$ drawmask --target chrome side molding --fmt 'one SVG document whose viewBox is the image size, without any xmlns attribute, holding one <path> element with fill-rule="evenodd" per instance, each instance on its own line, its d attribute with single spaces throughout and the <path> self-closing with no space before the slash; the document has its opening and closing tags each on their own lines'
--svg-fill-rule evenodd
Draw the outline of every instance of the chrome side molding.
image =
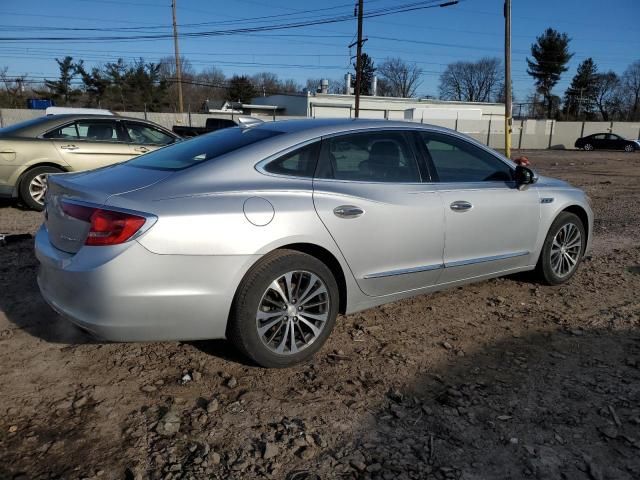
<svg viewBox="0 0 640 480">
<path fill-rule="evenodd" d="M 446 268 L 453 268 L 457 267 L 502 260 L 529 255 L 530 251 L 520 251 L 506 254 L 491 256 L 468 259 L 440 264 L 429 265 L 381 272 L 368 274 L 363 277 L 365 279 L 370 279 L 401 275 L 431 271 Z"/>
</svg>

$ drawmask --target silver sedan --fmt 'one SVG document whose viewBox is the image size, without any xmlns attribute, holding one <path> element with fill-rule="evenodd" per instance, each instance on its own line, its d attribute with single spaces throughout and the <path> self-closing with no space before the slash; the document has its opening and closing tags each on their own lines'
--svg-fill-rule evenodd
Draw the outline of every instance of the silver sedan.
<svg viewBox="0 0 640 480">
<path fill-rule="evenodd" d="M 593 215 L 586 194 L 562 181 L 542 177 L 461 134 L 443 128 L 404 122 L 357 120 L 298 120 L 244 125 L 179 143 L 121 164 L 87 172 L 52 175 L 49 181 L 44 222 L 36 237 L 36 253 L 41 264 L 38 280 L 43 296 L 54 309 L 85 330 L 105 339 L 120 341 L 176 340 L 227 338 L 255 362 L 266 367 L 285 367 L 310 358 L 327 339 L 339 313 L 348 314 L 403 298 L 522 271 L 535 270 L 542 281 L 554 285 L 566 282 L 574 275 L 592 240 Z"/>
</svg>

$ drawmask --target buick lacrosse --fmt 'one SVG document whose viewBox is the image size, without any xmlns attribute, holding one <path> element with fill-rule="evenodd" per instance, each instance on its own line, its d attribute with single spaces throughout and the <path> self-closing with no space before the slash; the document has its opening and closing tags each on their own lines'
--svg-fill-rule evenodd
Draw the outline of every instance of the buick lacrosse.
<svg viewBox="0 0 640 480">
<path fill-rule="evenodd" d="M 592 240 L 593 215 L 586 194 L 562 181 L 539 176 L 468 137 L 447 129 L 414 123 L 367 120 L 308 120 L 266 123 L 250 122 L 163 148 L 124 163 L 86 172 L 51 175 L 46 198 L 45 220 L 36 237 L 36 253 L 41 265 L 37 279 L 43 296 L 54 309 L 80 327 L 101 338 L 118 341 L 185 340 L 227 338 L 256 363 L 268 367 L 285 367 L 310 358 L 326 341 L 339 313 L 348 314 L 403 298 L 512 273 L 535 269 L 542 281 L 556 286 L 572 278 Z"/>
</svg>

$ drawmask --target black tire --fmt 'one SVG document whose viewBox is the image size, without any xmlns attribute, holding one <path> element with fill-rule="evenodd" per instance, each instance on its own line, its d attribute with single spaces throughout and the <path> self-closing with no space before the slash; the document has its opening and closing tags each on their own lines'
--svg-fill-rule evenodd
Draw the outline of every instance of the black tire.
<svg viewBox="0 0 640 480">
<path fill-rule="evenodd" d="M 29 170 L 22 176 L 19 187 L 19 195 L 22 202 L 29 208 L 33 210 L 41 211 L 44 209 L 44 205 L 43 201 L 40 201 L 33 196 L 30 186 L 36 177 L 40 177 L 44 174 L 57 173 L 62 173 L 62 170 L 51 166 L 40 166 Z"/>
<path fill-rule="evenodd" d="M 579 267 L 581 261 L 585 251 L 587 239 L 585 228 L 580 218 L 575 214 L 568 212 L 561 212 L 552 224 L 548 232 L 537 264 L 536 271 L 539 279 L 543 282 L 549 285 L 559 285 L 568 282 L 573 276 Z M 551 252 L 553 241 L 560 230 L 567 224 L 571 224 L 575 225 L 580 233 L 581 243 L 580 251 L 576 263 L 568 274 L 561 276 L 556 273 L 552 267 L 551 256 Z"/>
<path fill-rule="evenodd" d="M 626 144 L 624 150 L 627 152 L 634 152 L 635 150 L 635 149 L 634 145 L 630 144 Z"/>
<path fill-rule="evenodd" d="M 324 263 L 312 256 L 292 250 L 275 250 L 266 256 L 250 269 L 241 283 L 234 299 L 227 328 L 227 337 L 240 352 L 261 366 L 271 368 L 285 368 L 306 361 L 320 349 L 332 331 L 338 313 L 339 301 L 339 292 L 337 283 L 331 271 Z M 313 342 L 296 353 L 279 354 L 268 348 L 260 337 L 258 331 L 256 317 L 264 295 L 270 284 L 285 274 L 294 271 L 310 272 L 321 280 L 326 288 L 329 303 L 326 309 L 328 318 Z"/>
<path fill-rule="evenodd" d="M 595 150 L 594 146 L 592 144 L 588 143 L 586 143 L 583 147 L 584 150 L 587 151 L 591 151 Z"/>
</svg>

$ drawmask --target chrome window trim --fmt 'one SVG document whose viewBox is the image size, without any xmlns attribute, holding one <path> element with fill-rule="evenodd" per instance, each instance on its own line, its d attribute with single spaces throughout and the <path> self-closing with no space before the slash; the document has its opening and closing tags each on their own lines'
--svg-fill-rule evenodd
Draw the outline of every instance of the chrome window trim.
<svg viewBox="0 0 640 480">
<path fill-rule="evenodd" d="M 367 279 L 371 279 L 385 277 L 402 275 L 406 274 L 423 272 L 437 270 L 443 268 L 445 264 L 437 264 L 433 265 L 430 265 L 401 269 L 369 274 L 366 275 L 362 278 Z"/>
<path fill-rule="evenodd" d="M 320 142 L 323 138 L 319 136 L 304 141 L 288 147 L 275 153 L 270 155 L 264 159 L 261 160 L 254 165 L 254 169 L 260 173 L 267 176 L 289 179 L 295 179 L 311 181 L 316 178 L 313 176 L 296 176 L 269 172 L 265 169 L 266 165 L 278 159 L 283 156 L 296 150 L 307 146 L 315 142 Z"/>
<path fill-rule="evenodd" d="M 441 185 L 467 185 L 480 182 L 385 182 L 320 178 L 316 177 L 296 176 L 272 173 L 265 170 L 264 166 L 271 161 L 296 149 L 317 141 L 338 136 L 360 133 L 383 131 L 399 131 L 409 133 L 431 132 L 450 136 L 469 143 L 483 150 L 512 169 L 515 170 L 515 164 L 495 151 L 463 133 L 445 130 L 437 127 L 420 124 L 409 124 L 405 126 L 384 126 L 353 128 L 343 131 L 319 135 L 279 151 L 261 160 L 254 165 L 255 170 L 264 175 L 281 178 L 300 179 L 304 180 L 357 183 L 394 185 L 422 185 L 426 184 Z M 515 186 L 515 182 L 484 182 L 497 188 L 497 183 L 501 186 Z"/>
<path fill-rule="evenodd" d="M 523 256 L 529 255 L 531 253 L 528 251 L 522 251 L 505 254 L 475 258 L 450 262 L 445 262 L 445 268 L 452 268 L 461 266 L 465 266 L 474 264 L 507 259 Z"/>
<path fill-rule="evenodd" d="M 492 256 L 474 258 L 463 260 L 439 264 L 421 266 L 375 273 L 365 275 L 363 279 L 371 279 L 408 274 L 430 271 L 446 268 L 453 268 L 457 267 L 502 260 L 514 258 L 529 255 L 530 251 L 521 251 L 512 253 Z"/>
</svg>

